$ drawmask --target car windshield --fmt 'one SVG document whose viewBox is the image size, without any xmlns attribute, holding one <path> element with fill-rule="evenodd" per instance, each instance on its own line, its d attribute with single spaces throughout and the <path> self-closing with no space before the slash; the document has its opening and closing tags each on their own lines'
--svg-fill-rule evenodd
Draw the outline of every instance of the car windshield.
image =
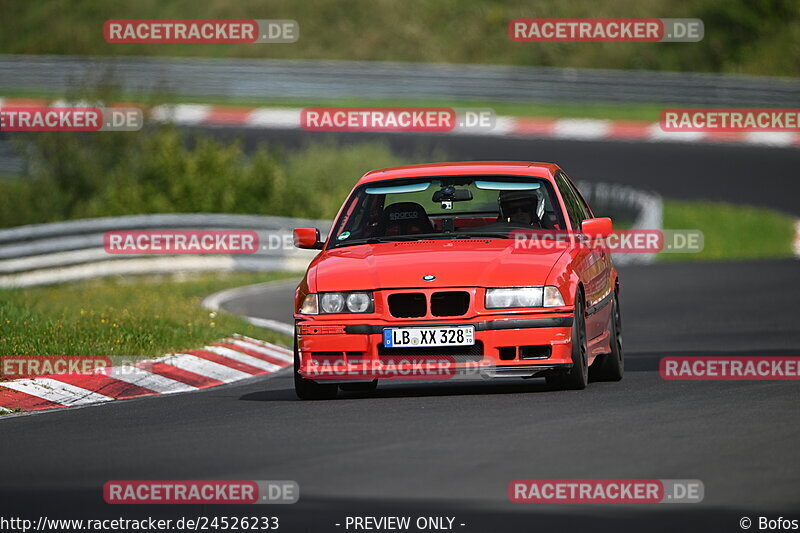
<svg viewBox="0 0 800 533">
<path fill-rule="evenodd" d="M 550 183 L 544 179 L 524 177 L 460 176 L 456 177 L 419 178 L 364 184 L 353 193 L 333 227 L 330 246 L 335 247 L 367 243 L 442 238 L 466 238 L 475 237 L 512 238 L 512 232 L 527 229 L 560 230 L 566 227 Z"/>
</svg>

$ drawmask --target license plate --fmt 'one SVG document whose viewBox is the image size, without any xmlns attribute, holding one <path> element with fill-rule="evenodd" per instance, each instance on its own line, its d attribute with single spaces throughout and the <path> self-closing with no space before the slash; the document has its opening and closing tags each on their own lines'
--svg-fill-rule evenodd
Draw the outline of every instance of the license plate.
<svg viewBox="0 0 800 533">
<path fill-rule="evenodd" d="M 474 326 L 452 326 L 448 327 L 412 328 L 383 328 L 383 343 L 385 347 L 427 347 L 450 346 L 469 346 L 474 345 Z"/>
</svg>

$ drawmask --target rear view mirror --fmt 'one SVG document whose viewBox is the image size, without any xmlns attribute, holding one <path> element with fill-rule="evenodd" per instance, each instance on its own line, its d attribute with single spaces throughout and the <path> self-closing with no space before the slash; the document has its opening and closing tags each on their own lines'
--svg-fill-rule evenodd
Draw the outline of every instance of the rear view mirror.
<svg viewBox="0 0 800 533">
<path fill-rule="evenodd" d="M 601 238 L 609 236 L 612 232 L 613 228 L 611 219 L 607 217 L 587 219 L 581 223 L 581 232 L 592 237 Z"/>
<path fill-rule="evenodd" d="M 313 228 L 295 228 L 293 232 L 293 240 L 296 247 L 304 249 L 321 249 L 323 245 L 320 241 L 320 234 L 319 229 Z"/>
<path fill-rule="evenodd" d="M 448 186 L 437 191 L 433 194 L 432 201 L 437 203 L 441 202 L 464 201 L 468 201 L 473 199 L 472 192 L 468 189 L 456 189 L 452 186 Z"/>
</svg>

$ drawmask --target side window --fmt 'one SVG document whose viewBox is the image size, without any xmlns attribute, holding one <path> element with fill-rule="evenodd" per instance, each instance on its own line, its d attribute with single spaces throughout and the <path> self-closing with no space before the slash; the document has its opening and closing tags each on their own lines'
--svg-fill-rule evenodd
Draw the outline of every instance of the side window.
<svg viewBox="0 0 800 533">
<path fill-rule="evenodd" d="M 593 217 L 592 213 L 581 193 L 570 179 L 564 176 L 564 180 L 573 192 L 573 193 L 576 198 L 581 210 L 582 214 L 582 220 L 588 219 Z"/>
<path fill-rule="evenodd" d="M 565 178 L 563 174 L 559 173 L 556 176 L 556 183 L 563 198 L 570 221 L 573 229 L 578 230 L 580 226 L 580 222 L 587 217 L 580 199 L 576 196 L 575 192 Z"/>
</svg>

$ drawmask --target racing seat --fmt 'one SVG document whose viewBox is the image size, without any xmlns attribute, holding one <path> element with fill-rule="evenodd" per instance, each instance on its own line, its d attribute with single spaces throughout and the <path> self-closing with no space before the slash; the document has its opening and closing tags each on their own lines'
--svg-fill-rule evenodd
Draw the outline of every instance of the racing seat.
<svg viewBox="0 0 800 533">
<path fill-rule="evenodd" d="M 434 232 L 434 228 L 425 210 L 420 204 L 413 202 L 400 202 L 388 206 L 383 212 L 377 233 L 380 236 L 410 235 L 432 233 Z"/>
</svg>

